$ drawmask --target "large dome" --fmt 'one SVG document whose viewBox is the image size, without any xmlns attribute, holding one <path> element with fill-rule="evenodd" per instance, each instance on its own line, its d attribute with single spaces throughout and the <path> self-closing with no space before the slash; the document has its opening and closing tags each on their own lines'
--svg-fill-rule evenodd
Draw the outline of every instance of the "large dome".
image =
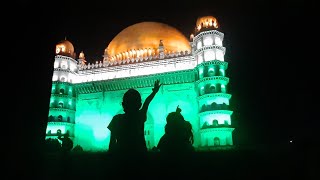
<svg viewBox="0 0 320 180">
<path fill-rule="evenodd" d="M 142 22 L 130 26 L 121 31 L 119 34 L 117 34 L 109 44 L 105 51 L 105 55 L 110 56 L 109 60 L 114 60 L 118 55 L 122 56 L 127 54 L 127 57 L 136 52 L 148 52 L 152 54 L 152 52 L 156 53 L 159 46 L 160 40 L 162 40 L 164 48 L 166 52 L 173 52 L 190 51 L 191 49 L 188 39 L 180 32 L 176 29 L 166 24 L 155 22 Z M 124 57 L 120 59 L 125 59 Z"/>
</svg>

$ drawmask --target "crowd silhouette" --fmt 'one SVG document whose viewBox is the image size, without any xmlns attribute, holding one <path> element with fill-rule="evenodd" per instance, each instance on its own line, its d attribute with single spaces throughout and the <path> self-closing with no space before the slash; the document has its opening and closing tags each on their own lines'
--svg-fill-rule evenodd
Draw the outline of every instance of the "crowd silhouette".
<svg viewBox="0 0 320 180">
<path fill-rule="evenodd" d="M 132 88 L 125 92 L 122 103 L 124 114 L 118 114 L 113 117 L 107 127 L 111 133 L 108 153 L 111 155 L 112 167 L 111 172 L 115 173 L 119 179 L 122 175 L 126 176 L 126 173 L 133 172 L 136 174 L 144 175 L 146 170 L 152 161 L 148 157 L 148 150 L 146 144 L 144 133 L 144 128 L 147 117 L 147 113 L 149 105 L 152 101 L 162 85 L 159 80 L 155 80 L 151 94 L 146 99 L 143 104 L 140 93 L 135 89 Z M 185 152 L 194 152 L 193 143 L 193 136 L 191 123 L 185 120 L 181 113 L 182 109 L 177 106 L 176 111 L 168 114 L 166 118 L 165 132 L 163 136 L 162 136 L 158 145 L 152 148 L 153 153 L 155 151 L 165 155 L 177 155 L 178 153 L 185 154 Z M 168 164 L 173 164 L 172 161 L 175 158 L 163 158 L 162 162 L 164 166 L 168 166 Z"/>
<path fill-rule="evenodd" d="M 144 136 L 144 124 L 147 119 L 147 113 L 149 105 L 161 87 L 160 81 L 156 80 L 151 94 L 146 99 L 142 106 L 141 94 L 136 90 L 132 88 L 130 89 L 124 94 L 122 104 L 125 114 L 118 114 L 114 116 L 108 126 L 111 133 L 109 148 L 109 152 L 113 153 L 130 154 L 135 156 L 140 153 L 144 153 L 148 152 Z M 173 153 L 192 152 L 194 151 L 193 144 L 193 139 L 192 126 L 190 122 L 185 120 L 181 113 L 181 108 L 177 105 L 176 111 L 169 113 L 166 118 L 165 133 L 161 138 L 158 145 L 154 148 L 162 153 Z"/>
</svg>

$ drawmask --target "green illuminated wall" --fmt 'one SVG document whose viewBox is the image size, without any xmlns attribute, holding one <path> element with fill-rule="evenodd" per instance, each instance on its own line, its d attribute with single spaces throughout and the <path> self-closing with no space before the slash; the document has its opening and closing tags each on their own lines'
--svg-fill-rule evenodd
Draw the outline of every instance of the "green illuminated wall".
<svg viewBox="0 0 320 180">
<path fill-rule="evenodd" d="M 122 97 L 126 90 L 122 90 L 118 91 L 111 91 L 88 94 L 83 94 L 79 95 L 77 103 L 75 134 L 76 134 L 75 143 L 80 144 L 87 150 L 106 150 L 109 144 L 110 132 L 107 128 L 107 126 L 110 122 L 113 116 L 119 113 L 123 113 L 121 104 L 122 100 Z M 166 117 L 169 112 L 175 111 L 178 104 L 182 109 L 182 113 L 186 119 L 190 121 L 196 130 L 198 126 L 198 117 L 196 95 L 194 88 L 194 83 L 187 83 L 189 84 L 164 85 L 155 97 L 149 106 L 147 122 L 145 124 L 145 137 L 148 148 L 156 146 L 160 138 L 164 132 L 164 126 L 166 122 Z M 142 95 L 143 102 L 152 90 L 150 86 L 149 88 L 136 88 Z M 195 145 L 199 144 L 197 137 Z"/>
</svg>

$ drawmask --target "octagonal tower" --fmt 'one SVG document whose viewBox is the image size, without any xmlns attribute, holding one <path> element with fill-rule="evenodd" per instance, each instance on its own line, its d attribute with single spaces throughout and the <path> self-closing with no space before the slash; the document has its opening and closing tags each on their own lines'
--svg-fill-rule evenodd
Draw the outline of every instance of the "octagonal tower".
<svg viewBox="0 0 320 180">
<path fill-rule="evenodd" d="M 195 34 L 191 34 L 193 53 L 197 63 L 196 69 L 196 80 L 195 85 L 197 93 L 199 122 L 200 144 L 200 149 L 211 149 L 213 148 L 233 145 L 232 134 L 234 128 L 231 127 L 231 116 L 233 112 L 229 107 L 229 101 L 232 95 L 227 93 L 227 87 L 229 80 L 225 73 L 228 67 L 228 63 L 224 61 L 225 48 L 222 43 L 225 35 L 217 30 L 219 27 L 217 19 L 211 16 L 205 16 L 198 19 L 196 23 Z"/>
</svg>

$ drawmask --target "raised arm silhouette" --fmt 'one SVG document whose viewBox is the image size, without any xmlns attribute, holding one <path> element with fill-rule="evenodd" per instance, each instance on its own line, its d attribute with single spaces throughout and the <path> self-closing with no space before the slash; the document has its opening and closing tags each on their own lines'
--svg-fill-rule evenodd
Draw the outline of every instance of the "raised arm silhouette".
<svg viewBox="0 0 320 180">
<path fill-rule="evenodd" d="M 157 80 L 154 82 L 154 86 L 150 95 L 146 99 L 142 106 L 140 93 L 136 90 L 131 88 L 124 94 L 122 104 L 125 114 L 118 114 L 113 117 L 108 127 L 111 132 L 110 142 L 109 147 L 109 152 L 116 153 L 131 153 L 146 153 L 147 149 L 145 140 L 144 135 L 144 124 L 147 119 L 147 112 L 149 105 L 159 90 L 161 86 L 160 82 L 161 81 Z"/>
</svg>

